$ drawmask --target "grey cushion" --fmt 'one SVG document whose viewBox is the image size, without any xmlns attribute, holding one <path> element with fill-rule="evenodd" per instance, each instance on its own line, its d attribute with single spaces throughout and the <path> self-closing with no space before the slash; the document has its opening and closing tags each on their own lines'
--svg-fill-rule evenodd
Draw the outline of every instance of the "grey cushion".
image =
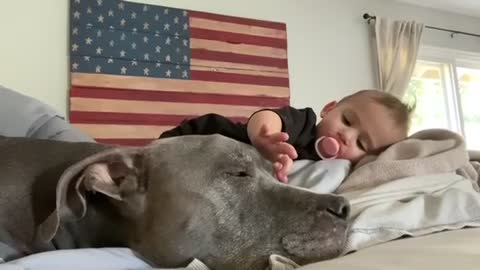
<svg viewBox="0 0 480 270">
<path fill-rule="evenodd" d="M 70 141 L 94 141 L 91 137 L 74 128 L 59 114 L 50 106 L 37 100 L 1 86 L 0 87 L 0 135 L 14 137 L 30 137 L 44 139 L 48 139 Z"/>
</svg>

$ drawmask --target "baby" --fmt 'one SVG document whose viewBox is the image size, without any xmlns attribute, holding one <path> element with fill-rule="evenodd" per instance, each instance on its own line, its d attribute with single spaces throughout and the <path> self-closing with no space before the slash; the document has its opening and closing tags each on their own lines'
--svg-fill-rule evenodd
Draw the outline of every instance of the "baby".
<svg viewBox="0 0 480 270">
<path fill-rule="evenodd" d="M 410 116 L 412 109 L 390 94 L 375 90 L 363 90 L 343 98 L 339 102 L 333 101 L 325 105 L 319 115 L 321 119 L 317 125 L 317 118 L 315 113 L 311 108 L 297 109 L 290 107 L 260 110 L 252 114 L 247 124 L 235 123 L 220 115 L 210 114 L 186 121 L 175 128 L 161 134 L 160 138 L 192 134 L 211 134 L 218 133 L 255 146 L 262 156 L 272 162 L 276 176 L 279 180 L 285 183 L 289 180 L 287 176 L 295 159 L 308 159 L 315 160 L 336 158 L 341 159 L 346 159 L 354 163 L 367 154 L 380 152 L 390 145 L 404 139 L 407 135 Z"/>
</svg>

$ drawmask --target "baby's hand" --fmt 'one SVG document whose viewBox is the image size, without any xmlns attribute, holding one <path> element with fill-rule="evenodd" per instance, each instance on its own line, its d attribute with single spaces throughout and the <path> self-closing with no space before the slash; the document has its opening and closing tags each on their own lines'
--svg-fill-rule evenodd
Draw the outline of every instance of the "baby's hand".
<svg viewBox="0 0 480 270">
<path fill-rule="evenodd" d="M 270 133 L 265 126 L 263 126 L 259 134 L 252 142 L 252 143 L 262 155 L 265 158 L 269 160 L 273 163 L 273 167 L 275 171 L 276 176 L 281 182 L 288 183 L 288 178 L 287 176 L 293 164 L 293 160 L 298 157 L 297 153 L 295 149 L 291 144 L 287 143 L 289 137 L 287 133 L 283 132 Z"/>
</svg>

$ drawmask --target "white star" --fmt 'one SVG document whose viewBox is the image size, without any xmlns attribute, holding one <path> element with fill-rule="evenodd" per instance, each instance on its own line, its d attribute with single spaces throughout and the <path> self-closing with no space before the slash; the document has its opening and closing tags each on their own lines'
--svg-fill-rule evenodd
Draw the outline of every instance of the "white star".
<svg viewBox="0 0 480 270">
<path fill-rule="evenodd" d="M 114 17 L 114 11 L 110 9 L 108 12 L 108 16 L 110 17 Z"/>
<path fill-rule="evenodd" d="M 125 9 L 124 8 L 124 4 L 125 3 L 121 2 L 118 4 L 118 8 L 121 10 Z"/>
<path fill-rule="evenodd" d="M 73 15 L 74 17 L 74 19 L 80 19 L 80 15 L 82 15 L 77 11 L 75 11 Z"/>
<path fill-rule="evenodd" d="M 87 9 L 87 14 L 92 14 L 92 10 L 89 6 Z"/>
<path fill-rule="evenodd" d="M 97 37 L 101 37 L 102 36 L 102 32 L 103 31 L 99 30 L 97 32 Z"/>
<path fill-rule="evenodd" d="M 138 66 L 138 62 L 136 60 L 132 60 L 131 63 L 132 66 Z"/>
<path fill-rule="evenodd" d="M 188 14 L 188 12 L 187 11 L 183 11 L 183 16 L 187 16 Z"/>
<path fill-rule="evenodd" d="M 164 10 L 164 14 L 168 14 L 169 12 L 168 8 Z"/>
<path fill-rule="evenodd" d="M 166 39 L 165 44 L 170 45 L 171 44 L 171 40 L 170 37 L 166 37 L 168 38 Z"/>
<path fill-rule="evenodd" d="M 183 25 L 183 29 L 186 30 L 188 29 L 188 24 L 186 23 Z"/>
<path fill-rule="evenodd" d="M 144 55 L 144 60 L 149 60 L 149 54 L 147 53 L 145 54 Z"/>
<path fill-rule="evenodd" d="M 78 28 L 76 27 L 72 29 L 72 35 L 78 35 Z"/>
<path fill-rule="evenodd" d="M 188 57 L 185 55 L 184 54 L 183 61 L 184 62 L 188 62 Z"/>
<path fill-rule="evenodd" d="M 72 64 L 72 69 L 75 70 L 77 70 L 79 66 L 79 64 L 75 62 Z"/>
<path fill-rule="evenodd" d="M 121 74 L 126 74 L 127 72 L 127 68 L 123 66 L 121 69 Z"/>
<path fill-rule="evenodd" d="M 178 69 L 180 69 L 180 65 L 177 64 L 175 68 Z"/>
<path fill-rule="evenodd" d="M 79 45 L 75 43 L 73 44 L 72 45 L 72 51 L 78 51 Z"/>
<path fill-rule="evenodd" d="M 167 62 L 171 62 L 171 57 L 168 53 L 165 58 L 166 63 Z"/>
<path fill-rule="evenodd" d="M 137 34 L 137 28 L 133 28 L 132 30 L 134 34 Z"/>
<path fill-rule="evenodd" d="M 177 17 L 174 18 L 174 23 L 177 24 L 179 23 L 179 18 Z"/>
<path fill-rule="evenodd" d="M 132 19 L 136 19 L 136 15 L 137 15 L 134 11 L 132 14 L 131 12 L 131 17 Z"/>
<path fill-rule="evenodd" d="M 73 2 L 77 3 L 80 3 L 80 0 L 76 0 Z"/>
<path fill-rule="evenodd" d="M 104 50 L 100 47 L 97 47 L 96 51 L 96 55 L 97 54 L 101 55 L 103 51 Z"/>
<path fill-rule="evenodd" d="M 132 49 L 136 49 L 137 44 L 136 43 L 132 43 L 131 45 Z"/>
<path fill-rule="evenodd" d="M 188 74 L 186 70 L 182 71 L 182 78 L 188 78 Z"/>
<path fill-rule="evenodd" d="M 161 67 L 161 63 L 159 62 L 157 62 L 156 65 L 156 67 Z"/>
<path fill-rule="evenodd" d="M 123 19 L 120 21 L 120 25 L 123 26 L 126 24 L 126 20 L 124 19 Z"/>
<path fill-rule="evenodd" d="M 180 48 L 177 47 L 176 49 L 176 53 L 180 53 Z"/>
<path fill-rule="evenodd" d="M 89 37 L 85 40 L 85 41 L 87 45 L 91 45 L 93 40 Z"/>
<path fill-rule="evenodd" d="M 102 67 L 98 65 L 96 67 L 96 73 L 100 73 L 101 71 L 101 69 Z"/>
<path fill-rule="evenodd" d="M 161 47 L 160 46 L 156 46 L 156 48 L 155 48 L 157 53 L 160 53 L 161 51 Z"/>
<path fill-rule="evenodd" d="M 167 22 L 167 24 L 164 24 L 164 31 L 169 31 L 170 30 L 170 26 Z"/>
<path fill-rule="evenodd" d="M 122 33 L 121 38 L 121 40 L 125 40 L 126 38 L 126 34 L 124 33 Z"/>
<path fill-rule="evenodd" d="M 177 32 L 174 34 L 175 38 L 175 39 L 179 39 L 179 33 Z"/>
<path fill-rule="evenodd" d="M 160 20 L 159 19 L 159 15 L 157 13 L 154 18 L 155 18 L 156 21 Z"/>
<path fill-rule="evenodd" d="M 146 5 L 143 6 L 143 10 L 144 12 L 148 11 L 148 6 Z"/>
<path fill-rule="evenodd" d="M 107 61 L 107 63 L 114 63 L 114 59 L 113 58 L 109 58 Z"/>
<path fill-rule="evenodd" d="M 149 29 L 149 23 L 145 22 L 143 26 L 143 30 L 144 28 L 145 30 Z"/>
<path fill-rule="evenodd" d="M 165 74 L 166 74 L 166 77 L 171 77 L 171 71 L 168 69 Z"/>
<path fill-rule="evenodd" d="M 100 15 L 98 18 L 98 22 L 103 23 L 104 22 L 104 18 L 103 15 Z"/>
<path fill-rule="evenodd" d="M 145 35 L 143 39 L 144 43 L 148 43 L 149 40 L 147 36 L 146 37 Z"/>
<path fill-rule="evenodd" d="M 97 2 L 98 6 L 102 6 L 103 2 L 103 0 L 97 0 Z"/>
<path fill-rule="evenodd" d="M 90 60 L 90 56 L 84 56 L 84 61 L 89 62 Z"/>
<path fill-rule="evenodd" d="M 144 75 L 149 76 L 150 75 L 149 72 L 150 70 L 147 68 L 145 68 L 144 71 Z"/>
<path fill-rule="evenodd" d="M 115 43 L 114 40 L 110 40 L 109 45 L 111 46 L 109 47 L 114 47 Z"/>
<path fill-rule="evenodd" d="M 183 39 L 183 44 L 184 46 L 188 46 L 188 40 L 187 39 Z"/>
<path fill-rule="evenodd" d="M 120 55 L 121 57 L 125 57 L 126 53 L 123 49 L 121 52 L 120 50 Z"/>
</svg>

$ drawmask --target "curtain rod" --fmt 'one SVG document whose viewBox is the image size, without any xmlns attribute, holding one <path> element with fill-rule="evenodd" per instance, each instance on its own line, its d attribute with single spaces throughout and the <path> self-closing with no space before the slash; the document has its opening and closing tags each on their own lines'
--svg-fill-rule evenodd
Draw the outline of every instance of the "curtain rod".
<svg viewBox="0 0 480 270">
<path fill-rule="evenodd" d="M 441 31 L 450 32 L 453 39 L 454 34 L 459 34 L 477 37 L 480 37 L 480 34 L 471 33 L 455 30 L 444 28 L 435 27 L 431 26 L 425 25 L 425 28 Z M 372 16 L 367 13 L 364 13 L 363 15 L 363 19 L 367 20 L 367 23 L 370 23 L 371 21 L 376 19 L 376 16 Z"/>
</svg>

